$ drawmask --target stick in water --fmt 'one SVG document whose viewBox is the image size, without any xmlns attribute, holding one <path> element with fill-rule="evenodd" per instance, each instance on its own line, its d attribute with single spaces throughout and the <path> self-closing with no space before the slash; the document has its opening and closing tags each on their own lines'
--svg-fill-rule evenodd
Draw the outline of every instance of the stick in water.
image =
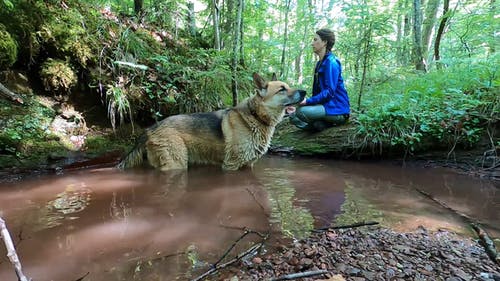
<svg viewBox="0 0 500 281">
<path fill-rule="evenodd" d="M 22 267 L 17 254 L 9 232 L 6 226 L 5 222 L 1 217 L 0 219 L 0 235 L 3 239 L 7 250 L 7 256 L 15 268 L 15 271 L 19 281 L 29 281 L 32 279 L 28 279 L 22 272 Z"/>
</svg>

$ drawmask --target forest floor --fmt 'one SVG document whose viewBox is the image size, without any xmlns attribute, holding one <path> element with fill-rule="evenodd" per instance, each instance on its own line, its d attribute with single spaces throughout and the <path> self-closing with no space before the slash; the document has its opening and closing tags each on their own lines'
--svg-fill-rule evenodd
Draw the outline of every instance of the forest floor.
<svg viewBox="0 0 500 281">
<path fill-rule="evenodd" d="M 222 272 L 220 278 L 228 280 L 350 280 L 356 281 L 371 280 L 447 280 L 451 281 L 468 280 L 500 280 L 500 269 L 497 257 L 497 263 L 490 259 L 481 245 L 472 239 L 461 237 L 453 233 L 442 230 L 431 232 L 422 227 L 410 233 L 401 233 L 377 226 L 365 226 L 357 228 L 318 231 L 312 233 L 308 238 L 282 245 L 280 250 L 266 255 L 255 257 L 250 261 L 240 263 L 239 267 L 232 267 Z"/>
</svg>

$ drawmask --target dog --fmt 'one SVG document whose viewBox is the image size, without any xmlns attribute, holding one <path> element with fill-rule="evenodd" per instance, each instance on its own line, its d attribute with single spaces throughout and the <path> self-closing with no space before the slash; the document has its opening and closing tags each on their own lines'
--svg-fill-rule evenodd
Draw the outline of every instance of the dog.
<svg viewBox="0 0 500 281">
<path fill-rule="evenodd" d="M 274 74 L 271 81 L 267 81 L 258 74 L 253 72 L 253 81 L 256 87 L 256 93 L 234 107 L 213 112 L 173 115 L 146 129 L 134 148 L 117 166 L 122 169 L 138 166 L 146 162 L 153 167 L 163 171 L 180 169 L 185 170 L 192 164 L 210 164 L 221 165 L 223 170 L 237 170 L 244 167 L 250 167 L 262 156 L 267 152 L 269 146 L 276 127 L 282 120 L 285 114 L 285 108 L 297 104 L 303 100 L 306 94 L 304 90 L 290 88 L 286 83 L 277 80 Z"/>
</svg>

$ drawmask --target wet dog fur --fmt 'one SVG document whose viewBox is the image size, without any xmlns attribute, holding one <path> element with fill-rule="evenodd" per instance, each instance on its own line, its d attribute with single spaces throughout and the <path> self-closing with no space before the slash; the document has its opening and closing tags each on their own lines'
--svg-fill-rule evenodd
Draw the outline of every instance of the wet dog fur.
<svg viewBox="0 0 500 281">
<path fill-rule="evenodd" d="M 253 73 L 253 80 L 256 87 L 256 93 L 232 108 L 213 112 L 175 115 L 167 118 L 147 129 L 134 148 L 119 164 L 118 168 L 127 168 L 139 165 L 145 162 L 158 169 L 165 170 L 187 169 L 190 164 L 210 164 L 221 165 L 224 170 L 237 170 L 243 167 L 249 167 L 267 152 L 276 126 L 284 117 L 286 107 L 301 102 L 307 92 L 290 88 L 285 82 L 277 81 L 274 75 L 272 81 L 266 81 L 259 74 Z"/>
</svg>

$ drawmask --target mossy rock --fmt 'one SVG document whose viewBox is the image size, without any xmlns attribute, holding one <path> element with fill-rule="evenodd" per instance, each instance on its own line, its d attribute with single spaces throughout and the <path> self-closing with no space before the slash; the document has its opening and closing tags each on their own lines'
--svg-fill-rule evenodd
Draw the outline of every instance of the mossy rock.
<svg viewBox="0 0 500 281">
<path fill-rule="evenodd" d="M 47 91 L 55 92 L 59 94 L 64 93 L 69 93 L 71 88 L 77 84 L 77 76 L 68 62 L 62 60 L 54 59 L 49 58 L 46 62 L 42 64 L 40 75 L 44 86 Z"/>
<path fill-rule="evenodd" d="M 17 59 L 18 49 L 16 41 L 12 37 L 5 29 L 5 27 L 0 23 L 0 70 L 6 69 L 10 67 L 15 63 Z"/>
</svg>

